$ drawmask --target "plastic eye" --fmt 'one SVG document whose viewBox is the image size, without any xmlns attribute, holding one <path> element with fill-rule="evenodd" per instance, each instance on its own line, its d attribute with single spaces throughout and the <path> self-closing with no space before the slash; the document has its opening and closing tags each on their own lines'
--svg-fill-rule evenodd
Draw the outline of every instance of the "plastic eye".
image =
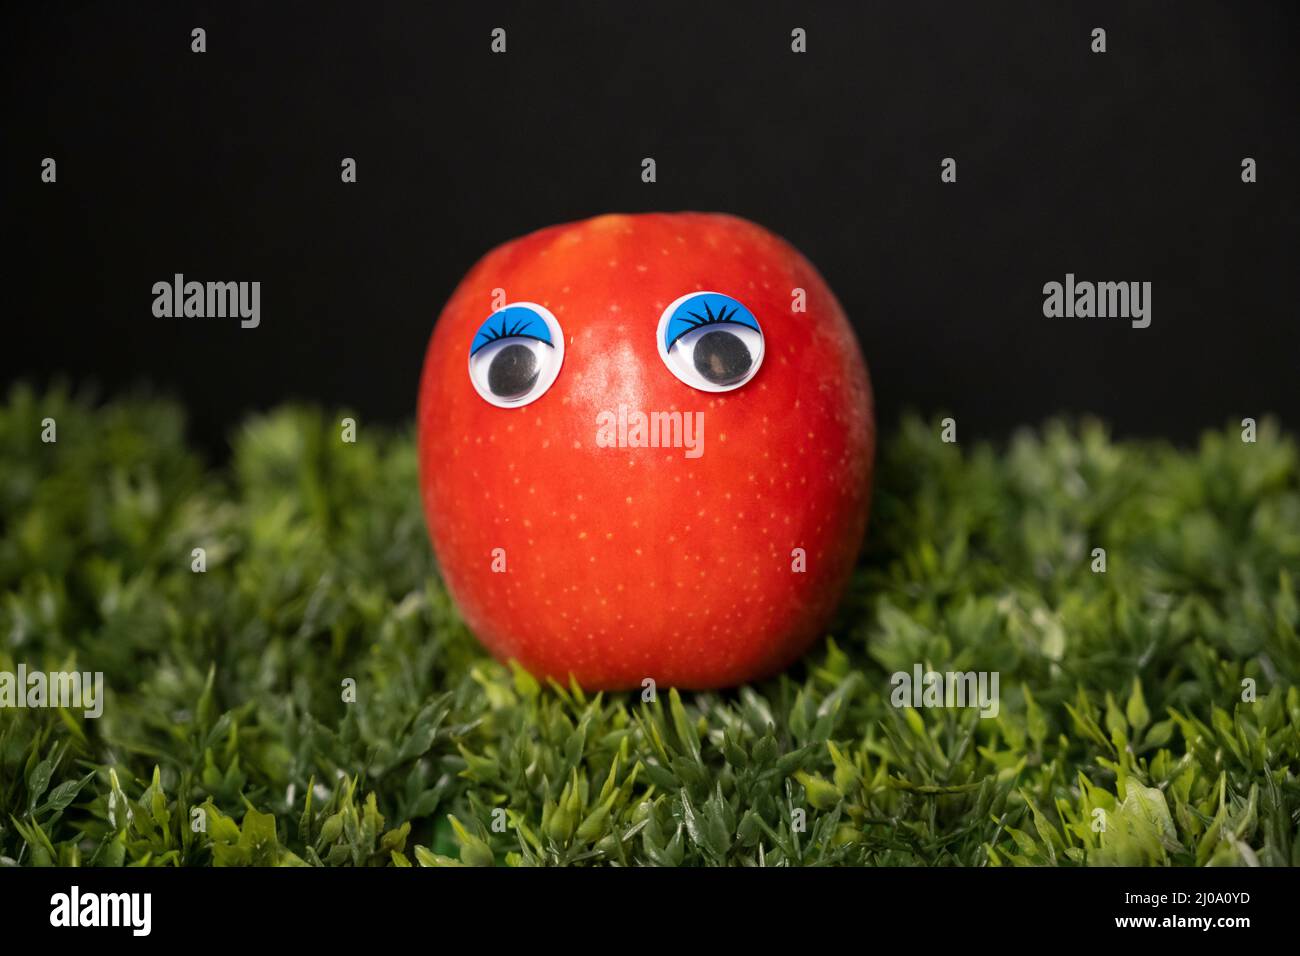
<svg viewBox="0 0 1300 956">
<path fill-rule="evenodd" d="M 661 316 L 656 334 L 660 357 L 676 378 L 692 387 L 707 392 L 724 392 L 739 388 L 755 375 L 762 362 L 764 351 L 763 334 L 755 317 L 742 303 L 731 297 L 717 292 L 694 292 L 680 297 L 668 305 Z"/>
<path fill-rule="evenodd" d="M 490 316 L 476 333 L 470 347 L 469 374 L 476 391 L 485 400 L 498 407 L 513 408 L 529 404 L 547 391 L 558 376 L 564 357 L 564 336 L 556 317 L 544 306 L 528 302 L 508 304 Z"/>
</svg>

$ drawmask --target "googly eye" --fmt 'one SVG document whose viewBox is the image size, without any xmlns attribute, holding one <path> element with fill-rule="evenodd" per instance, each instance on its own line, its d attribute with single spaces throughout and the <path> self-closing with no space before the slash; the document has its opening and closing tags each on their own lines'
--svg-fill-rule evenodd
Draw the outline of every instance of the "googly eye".
<svg viewBox="0 0 1300 956">
<path fill-rule="evenodd" d="M 673 375 L 689 386 L 706 392 L 726 392 L 741 387 L 755 375 L 762 362 L 764 351 L 763 333 L 755 317 L 742 303 L 731 297 L 717 292 L 691 292 L 671 302 L 662 313 L 657 330 L 657 343 L 660 356 Z"/>
<path fill-rule="evenodd" d="M 472 383 L 480 396 L 493 405 L 504 408 L 520 407 L 535 401 L 551 387 L 559 373 L 564 358 L 564 335 L 555 317 L 546 307 L 530 302 L 508 304 L 493 314 L 482 324 L 472 340 L 469 357 L 469 372 Z"/>
</svg>

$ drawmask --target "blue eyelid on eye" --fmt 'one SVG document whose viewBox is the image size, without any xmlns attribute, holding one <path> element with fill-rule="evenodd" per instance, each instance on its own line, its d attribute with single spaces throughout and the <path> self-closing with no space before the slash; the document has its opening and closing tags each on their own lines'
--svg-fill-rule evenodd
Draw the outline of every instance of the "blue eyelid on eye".
<svg viewBox="0 0 1300 956">
<path fill-rule="evenodd" d="M 699 293 L 683 301 L 677 308 L 664 329 L 664 347 L 669 350 L 677 340 L 688 333 L 706 325 L 725 323 L 743 325 L 761 333 L 761 328 L 752 313 L 740 302 L 728 296 L 717 293 Z"/>
<path fill-rule="evenodd" d="M 531 338 L 554 347 L 550 330 L 542 316 L 526 306 L 507 306 L 491 315 L 480 327 L 473 339 L 470 352 L 471 356 L 492 342 L 502 338 L 515 337 Z"/>
</svg>

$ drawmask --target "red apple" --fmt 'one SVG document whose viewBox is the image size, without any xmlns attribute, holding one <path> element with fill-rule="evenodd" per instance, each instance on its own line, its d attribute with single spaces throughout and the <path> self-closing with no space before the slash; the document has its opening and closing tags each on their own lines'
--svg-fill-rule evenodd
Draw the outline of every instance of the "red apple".
<svg viewBox="0 0 1300 956">
<path fill-rule="evenodd" d="M 443 310 L 427 350 L 419 396 L 418 435 L 424 510 L 445 583 L 469 627 L 497 658 L 518 660 L 530 672 L 594 690 L 639 688 L 646 678 L 685 689 L 715 688 L 761 678 L 788 666 L 823 632 L 854 564 L 867 519 L 875 430 L 868 373 L 842 308 L 813 266 L 789 244 L 753 223 L 721 214 L 607 215 L 540 230 L 490 251 L 464 278 Z"/>
</svg>

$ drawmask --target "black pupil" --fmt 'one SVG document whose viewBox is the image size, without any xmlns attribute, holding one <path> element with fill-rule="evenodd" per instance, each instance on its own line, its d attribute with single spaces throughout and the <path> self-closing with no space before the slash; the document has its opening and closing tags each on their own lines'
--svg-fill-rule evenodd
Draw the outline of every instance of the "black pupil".
<svg viewBox="0 0 1300 956">
<path fill-rule="evenodd" d="M 752 357 L 744 342 L 736 335 L 728 331 L 714 330 L 703 335 L 696 343 L 693 354 L 694 365 L 701 375 L 713 384 L 723 385 L 732 383 L 744 376 L 749 370 L 752 363 Z"/>
<path fill-rule="evenodd" d="M 492 358 L 488 372 L 488 386 L 493 394 L 504 399 L 511 399 L 520 397 L 527 393 L 538 379 L 539 371 L 537 359 L 532 349 L 522 344 L 511 344 L 502 349 Z"/>
</svg>

